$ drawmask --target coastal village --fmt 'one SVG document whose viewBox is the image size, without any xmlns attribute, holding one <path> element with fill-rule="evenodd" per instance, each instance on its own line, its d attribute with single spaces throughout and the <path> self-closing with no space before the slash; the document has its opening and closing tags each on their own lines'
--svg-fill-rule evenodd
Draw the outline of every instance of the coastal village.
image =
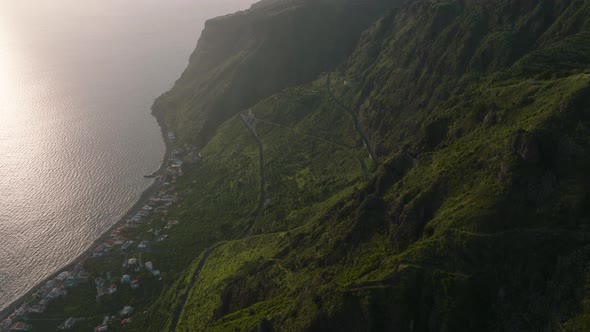
<svg viewBox="0 0 590 332">
<path fill-rule="evenodd" d="M 134 292 L 141 288 L 144 282 L 152 284 L 162 280 L 162 272 L 156 263 L 143 257 L 153 252 L 152 247 L 167 240 L 171 229 L 177 225 L 179 221 L 168 219 L 168 211 L 179 199 L 174 185 L 180 177 L 184 176 L 183 165 L 199 162 L 203 158 L 195 146 L 185 145 L 172 150 L 160 171 L 144 177 L 154 179 L 154 192 L 144 198 L 140 208 L 132 208 L 125 219 L 114 226 L 85 253 L 73 263 L 37 287 L 23 301 L 4 317 L 0 317 L 0 332 L 35 330 L 35 315 L 41 315 L 50 309 L 53 302 L 66 297 L 68 293 L 83 284 L 88 284 L 92 281 L 95 288 L 93 301 L 106 301 L 115 294 L 123 290 Z M 101 323 L 94 327 L 94 331 L 100 332 L 109 331 L 115 326 L 123 326 L 133 322 L 135 308 L 130 304 L 123 304 L 118 311 L 105 312 Z M 87 320 L 87 317 L 62 317 L 63 321 L 58 328 L 64 330 L 74 329 L 77 323 Z M 175 136 L 173 132 L 168 132 L 167 137 L 169 143 L 175 143 Z M 120 269 L 100 268 L 108 262 L 107 266 L 119 265 Z M 150 227 L 157 223 L 161 227 Z"/>
</svg>

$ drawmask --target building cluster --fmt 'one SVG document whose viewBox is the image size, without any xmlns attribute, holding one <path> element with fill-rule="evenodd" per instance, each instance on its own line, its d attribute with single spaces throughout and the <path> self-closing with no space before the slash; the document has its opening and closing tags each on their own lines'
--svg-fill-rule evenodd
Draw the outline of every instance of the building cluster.
<svg viewBox="0 0 590 332">
<path fill-rule="evenodd" d="M 110 273 L 107 273 L 106 278 L 100 277 L 95 278 L 94 281 L 96 289 L 97 294 L 96 297 L 97 301 L 98 301 L 105 296 L 110 295 L 112 295 L 117 292 L 118 288 L 117 285 L 118 284 L 108 281 L 112 279 Z"/>
<path fill-rule="evenodd" d="M 179 177 L 184 176 L 183 167 L 184 163 L 193 163 L 199 161 L 203 158 L 195 146 L 185 145 L 171 151 L 167 167 L 162 177 L 164 186 L 149 198 L 146 204 L 119 226 L 112 231 L 99 243 L 77 264 L 73 268 L 63 271 L 56 277 L 48 281 L 36 290 L 31 299 L 16 309 L 0 323 L 0 332 L 17 331 L 27 331 L 33 327 L 28 322 L 27 314 L 39 314 L 44 313 L 49 303 L 67 294 L 67 289 L 89 279 L 89 273 L 83 269 L 84 260 L 101 257 L 118 248 L 122 252 L 127 254 L 133 251 L 144 252 L 148 251 L 153 243 L 164 241 L 169 237 L 164 233 L 179 223 L 177 220 L 171 220 L 161 229 L 151 229 L 147 232 L 154 234 L 153 241 L 143 240 L 137 244 L 132 240 L 123 235 L 125 231 L 152 222 L 154 215 L 165 217 L 173 204 L 178 201 L 178 195 L 175 188 L 171 184 L 175 183 Z M 101 276 L 94 278 L 97 300 L 115 294 L 121 285 L 128 285 L 132 290 L 140 287 L 139 280 L 130 276 L 144 269 L 156 278 L 160 278 L 160 270 L 156 269 L 151 261 L 142 265 L 141 258 L 130 258 L 123 261 L 124 274 L 121 278 L 120 285 L 113 281 L 108 272 L 105 279 Z M 130 307 L 126 307 L 120 312 L 122 317 L 121 324 L 125 325 L 132 322 Z M 107 316 L 101 325 L 97 326 L 95 331 L 107 331 L 113 317 Z M 71 317 L 60 325 L 60 329 L 71 329 L 78 319 Z M 173 132 L 168 132 L 168 138 L 173 144 L 176 138 Z"/>
<path fill-rule="evenodd" d="M 120 285 L 129 287 L 133 290 L 140 288 L 140 281 L 132 276 L 132 272 L 138 272 L 142 269 L 144 269 L 155 277 L 160 277 L 160 271 L 154 267 L 153 262 L 149 261 L 142 264 L 141 259 L 135 258 L 130 258 L 124 261 L 123 266 L 126 272 L 123 275 L 120 280 Z M 97 291 L 97 299 L 99 302 L 102 297 L 114 294 L 118 290 L 118 285 L 113 282 L 107 282 L 112 279 L 111 273 L 107 273 L 106 278 L 100 277 L 95 278 L 95 283 Z M 119 312 L 120 325 L 126 325 L 133 322 L 133 316 L 134 308 L 129 305 L 125 306 Z M 102 323 L 95 327 L 95 331 L 108 331 L 110 326 L 118 318 L 115 316 L 106 316 Z M 61 325 L 68 326 L 68 320 Z"/>
<path fill-rule="evenodd" d="M 171 160 L 167 169 L 167 182 L 170 183 L 176 183 L 178 178 L 183 176 L 184 174 L 182 169 L 183 161 L 178 159 L 173 159 L 175 160 Z"/>
<path fill-rule="evenodd" d="M 122 225 L 113 230 L 110 234 L 91 251 L 90 258 L 94 258 L 101 257 L 111 252 L 114 248 L 119 247 L 121 252 L 126 252 L 132 249 L 136 249 L 142 251 L 148 250 L 150 245 L 150 241 L 145 240 L 141 242 L 136 246 L 134 240 L 129 239 L 122 235 L 124 231 L 148 223 L 150 219 L 148 217 L 154 214 L 166 215 L 169 208 L 179 199 L 174 187 L 160 190 L 151 197 L 149 199 L 147 204 L 134 214 Z M 167 238 L 167 235 L 158 233 L 155 241 L 160 242 Z"/>
<path fill-rule="evenodd" d="M 78 319 L 71 317 L 58 326 L 58 329 L 63 330 L 67 330 L 72 329 L 75 325 L 77 323 Z"/>
<path fill-rule="evenodd" d="M 155 277 L 160 277 L 160 270 L 154 268 L 154 264 L 150 261 L 143 264 L 140 259 L 135 258 L 131 258 L 123 262 L 123 267 L 128 273 L 139 272 L 144 269 Z M 130 284 L 132 289 L 136 289 L 139 285 L 137 280 L 132 280 L 130 274 L 124 274 L 121 280 L 121 284 Z"/>
<path fill-rule="evenodd" d="M 135 308 L 131 306 L 127 305 L 117 312 L 118 316 L 115 315 L 111 316 L 105 316 L 101 324 L 95 327 L 94 330 L 96 332 L 104 332 L 109 331 L 109 326 L 113 324 L 114 321 L 119 320 L 121 325 L 126 325 L 133 322 L 133 318 L 131 316 L 134 312 Z"/>
<path fill-rule="evenodd" d="M 171 152 L 165 176 L 165 183 L 176 183 L 177 179 L 184 175 L 183 168 L 184 163 L 194 163 L 202 160 L 202 156 L 199 152 L 196 146 L 185 144 L 184 146 L 176 148 Z"/>
<path fill-rule="evenodd" d="M 101 324 L 96 327 L 95 327 L 94 331 L 97 332 L 107 332 L 108 330 L 108 326 L 110 322 L 114 319 L 110 316 L 105 316 Z"/>
<path fill-rule="evenodd" d="M 24 322 L 27 318 L 27 314 L 36 314 L 43 313 L 51 302 L 67 294 L 67 289 L 76 285 L 81 282 L 88 280 L 89 276 L 88 272 L 84 270 L 82 263 L 79 263 L 70 269 L 62 271 L 54 278 L 47 281 L 32 294 L 30 300 L 18 307 L 7 317 L 0 323 L 0 332 L 15 331 L 26 331 L 31 329 L 31 325 Z"/>
</svg>

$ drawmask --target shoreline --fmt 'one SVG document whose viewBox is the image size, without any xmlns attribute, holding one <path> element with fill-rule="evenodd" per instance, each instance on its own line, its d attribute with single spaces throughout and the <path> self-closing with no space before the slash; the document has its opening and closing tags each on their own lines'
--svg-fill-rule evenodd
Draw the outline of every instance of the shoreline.
<svg viewBox="0 0 590 332">
<path fill-rule="evenodd" d="M 160 189 L 163 183 L 162 177 L 153 179 L 153 183 L 142 192 L 134 204 L 112 225 L 93 241 L 89 247 L 82 252 L 74 259 L 47 277 L 37 283 L 24 294 L 20 296 L 15 300 L 8 304 L 4 309 L 0 310 L 0 322 L 6 318 L 19 307 L 21 306 L 44 284 L 58 276 L 62 271 L 70 269 L 83 262 L 98 245 L 108 238 L 111 233 L 120 226 L 124 225 L 129 218 L 135 214 L 148 202 L 150 197 Z M 166 126 L 160 120 L 156 115 L 152 114 L 158 124 L 165 147 L 164 155 L 160 166 L 153 174 L 163 174 L 168 165 L 171 151 L 171 143 L 168 138 Z"/>
</svg>

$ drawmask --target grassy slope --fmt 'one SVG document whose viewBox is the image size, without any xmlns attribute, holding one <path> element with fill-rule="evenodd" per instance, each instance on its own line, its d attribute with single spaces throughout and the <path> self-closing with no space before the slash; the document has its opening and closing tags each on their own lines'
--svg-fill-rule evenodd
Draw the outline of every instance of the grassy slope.
<svg viewBox="0 0 590 332">
<path fill-rule="evenodd" d="M 343 0 L 321 0 L 317 1 L 287 0 L 207 21 L 196 50 L 191 57 L 189 65 L 172 90 L 157 99 L 153 108 L 154 114 L 170 128 L 176 130 L 181 141 L 195 143 L 202 146 L 214 135 L 217 128 L 225 121 L 238 112 L 287 87 L 308 82 L 315 78 L 319 72 L 329 69 L 341 61 L 353 50 L 360 33 L 372 23 L 384 9 L 402 1 L 398 0 L 378 0 L 360 4 Z"/>
<path fill-rule="evenodd" d="M 253 237 L 239 240 L 249 212 L 257 206 L 257 148 L 253 138 L 236 116 L 225 123 L 204 150 L 205 162 L 190 172 L 180 188 L 188 193 L 178 214 L 186 229 L 184 241 L 194 241 L 201 250 L 220 238 L 234 239 L 213 250 L 181 316 L 179 330 L 252 330 L 268 323 L 278 330 L 420 330 L 583 330 L 589 326 L 587 281 L 589 202 L 586 170 L 589 164 L 590 52 L 589 1 L 498 1 L 488 2 L 418 2 L 385 16 L 363 35 L 359 47 L 334 76 L 333 91 L 359 113 L 363 126 L 376 144 L 382 163 L 373 174 L 364 175 L 358 161 L 365 153 L 349 119 L 324 93 L 324 77 L 312 84 L 286 90 L 251 108 L 260 121 L 257 129 L 264 144 L 270 203 L 253 228 Z M 344 89 L 342 77 L 359 81 L 358 89 Z M 161 301 L 174 302 L 174 287 Z M 153 311 L 162 313 L 162 304 Z"/>
</svg>

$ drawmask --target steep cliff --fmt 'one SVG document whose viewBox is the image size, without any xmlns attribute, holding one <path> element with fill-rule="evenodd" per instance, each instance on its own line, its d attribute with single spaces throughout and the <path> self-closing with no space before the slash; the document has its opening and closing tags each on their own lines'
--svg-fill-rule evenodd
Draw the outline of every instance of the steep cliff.
<svg viewBox="0 0 590 332">
<path fill-rule="evenodd" d="M 203 146 L 213 135 L 218 127 L 231 116 L 263 99 L 287 87 L 304 83 L 316 78 L 320 72 L 330 69 L 343 60 L 354 48 L 361 33 L 387 8 L 400 1 L 394 0 L 361 1 L 351 0 L 324 0 L 320 1 L 298 0 L 268 1 L 254 6 L 249 10 L 207 21 L 195 51 L 190 58 L 189 65 L 172 90 L 160 97 L 153 106 L 154 114 L 169 127 L 178 131 L 181 140 Z"/>
<path fill-rule="evenodd" d="M 258 9 L 209 22 L 187 70 L 171 92 L 159 99 L 154 110 L 180 133 L 182 140 L 203 144 L 203 162 L 191 167 L 177 188 L 186 195 L 173 213 L 179 220 L 178 249 L 195 240 L 200 254 L 152 309 L 153 316 L 137 326 L 186 331 L 534 331 L 549 330 L 584 331 L 590 328 L 588 280 L 590 263 L 590 184 L 587 173 L 590 160 L 590 0 L 544 0 L 413 1 L 393 10 L 383 10 L 381 2 L 287 1 L 260 5 Z M 249 109 L 257 124 L 254 132 L 235 113 Z M 172 327 L 170 307 L 179 310 L 178 324 Z M 360 34 L 367 22 L 374 23 Z M 179 299 L 186 292 L 186 304 Z"/>
</svg>

